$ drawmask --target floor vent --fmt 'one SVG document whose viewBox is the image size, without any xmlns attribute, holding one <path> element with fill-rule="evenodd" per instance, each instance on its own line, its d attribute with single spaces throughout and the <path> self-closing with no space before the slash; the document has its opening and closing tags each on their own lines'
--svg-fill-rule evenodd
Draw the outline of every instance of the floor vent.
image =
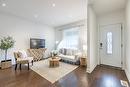
<svg viewBox="0 0 130 87">
<path fill-rule="evenodd" d="M 129 87 L 128 82 L 123 80 L 120 80 L 122 86 L 125 87 Z"/>
</svg>

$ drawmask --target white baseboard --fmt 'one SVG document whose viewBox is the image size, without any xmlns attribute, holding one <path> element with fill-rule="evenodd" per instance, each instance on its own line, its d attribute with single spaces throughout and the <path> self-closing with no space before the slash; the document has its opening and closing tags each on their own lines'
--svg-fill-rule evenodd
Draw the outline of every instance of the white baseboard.
<svg viewBox="0 0 130 87">
<path fill-rule="evenodd" d="M 128 70 L 125 69 L 125 72 L 127 77 L 130 83 L 130 72 L 129 74 Z"/>
<path fill-rule="evenodd" d="M 88 73 L 92 73 L 93 71 L 97 66 L 97 64 L 95 65 L 90 69 L 89 67 L 86 72 Z"/>
</svg>

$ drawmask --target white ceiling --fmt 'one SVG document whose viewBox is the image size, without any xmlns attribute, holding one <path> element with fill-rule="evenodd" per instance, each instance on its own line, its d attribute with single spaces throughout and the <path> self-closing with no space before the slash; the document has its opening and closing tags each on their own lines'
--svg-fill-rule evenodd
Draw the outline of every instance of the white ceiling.
<svg viewBox="0 0 130 87">
<path fill-rule="evenodd" d="M 3 0 L 1 1 L 0 2 L 0 12 L 6 13 L 8 14 L 17 16 L 25 19 L 42 23 L 46 25 L 53 26 L 53 27 L 61 25 L 66 24 L 80 20 L 86 19 L 87 17 L 87 0 Z M 6 6 L 4 7 L 3 8 L 2 3 L 6 3 Z M 52 4 L 55 4 L 55 7 L 52 6 Z"/>
<path fill-rule="evenodd" d="M 115 11 L 125 8 L 125 5 L 127 0 L 89 0 L 89 5 L 90 3 L 93 7 L 97 15 L 100 15 L 98 16 L 102 15 L 113 12 L 114 11 Z"/>
</svg>

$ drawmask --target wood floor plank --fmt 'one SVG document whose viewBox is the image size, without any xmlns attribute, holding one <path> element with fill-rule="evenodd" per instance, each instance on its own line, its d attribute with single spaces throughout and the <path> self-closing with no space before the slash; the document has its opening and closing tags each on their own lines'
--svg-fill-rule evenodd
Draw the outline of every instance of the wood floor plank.
<svg viewBox="0 0 130 87">
<path fill-rule="evenodd" d="M 122 86 L 121 85 L 120 80 L 123 80 L 128 81 L 127 77 L 126 76 L 124 71 L 120 69 L 118 69 L 108 66 L 100 65 L 102 66 L 97 66 L 94 71 L 90 74 L 86 73 L 86 68 L 84 67 L 79 67 L 59 80 L 53 84 L 52 84 L 47 80 L 42 77 L 30 69 L 28 72 L 27 67 L 23 66 L 21 71 L 19 70 L 14 71 L 14 67 L 8 69 L 0 70 L 0 87 L 124 87 Z"/>
</svg>

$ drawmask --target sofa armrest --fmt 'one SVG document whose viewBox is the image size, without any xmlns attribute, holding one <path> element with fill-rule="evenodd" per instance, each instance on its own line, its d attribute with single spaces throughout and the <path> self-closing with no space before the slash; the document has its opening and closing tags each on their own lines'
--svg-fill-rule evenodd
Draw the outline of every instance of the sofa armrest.
<svg viewBox="0 0 130 87">
<path fill-rule="evenodd" d="M 79 58 L 83 55 L 81 53 L 77 53 L 76 55 L 75 53 L 75 59 L 78 60 L 79 60 Z"/>
<path fill-rule="evenodd" d="M 79 55 L 75 55 L 75 59 L 78 60 L 79 60 L 80 56 Z"/>
</svg>

